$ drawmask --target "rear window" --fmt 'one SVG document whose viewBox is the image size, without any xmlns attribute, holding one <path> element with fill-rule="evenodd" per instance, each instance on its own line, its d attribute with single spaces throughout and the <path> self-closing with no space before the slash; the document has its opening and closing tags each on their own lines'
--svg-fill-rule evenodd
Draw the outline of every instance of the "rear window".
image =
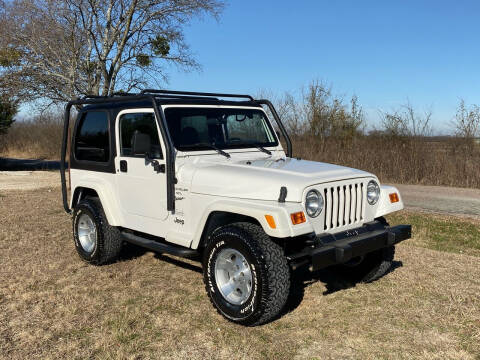
<svg viewBox="0 0 480 360">
<path fill-rule="evenodd" d="M 83 114 L 78 127 L 75 139 L 75 156 L 77 160 L 101 162 L 108 162 L 110 157 L 109 136 L 108 116 L 106 112 L 90 112 Z"/>
</svg>

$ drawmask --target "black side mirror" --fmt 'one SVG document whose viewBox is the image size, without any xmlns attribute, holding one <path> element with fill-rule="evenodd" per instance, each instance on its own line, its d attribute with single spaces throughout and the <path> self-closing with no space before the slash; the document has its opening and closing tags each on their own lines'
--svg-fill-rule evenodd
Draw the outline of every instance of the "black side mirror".
<svg viewBox="0 0 480 360">
<path fill-rule="evenodd" d="M 141 155 L 145 155 L 149 153 L 151 148 L 151 140 L 149 135 L 147 134 L 142 133 L 138 131 L 135 131 L 133 136 L 132 139 L 132 152 L 134 156 Z"/>
<path fill-rule="evenodd" d="M 165 173 L 165 164 L 161 164 L 156 160 L 151 158 L 149 153 L 147 152 L 145 155 L 145 160 L 146 164 L 151 164 L 152 168 L 153 167 L 155 172 L 160 173 Z"/>
</svg>

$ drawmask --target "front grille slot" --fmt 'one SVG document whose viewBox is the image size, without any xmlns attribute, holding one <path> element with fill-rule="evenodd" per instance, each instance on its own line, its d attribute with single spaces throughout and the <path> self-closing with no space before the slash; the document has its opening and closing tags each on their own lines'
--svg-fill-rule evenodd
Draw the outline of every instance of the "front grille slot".
<svg viewBox="0 0 480 360">
<path fill-rule="evenodd" d="M 324 202 L 324 230 L 330 230 L 362 222 L 364 218 L 365 208 L 365 186 L 363 182 L 356 183 L 353 183 L 328 187 L 323 190 Z"/>
</svg>

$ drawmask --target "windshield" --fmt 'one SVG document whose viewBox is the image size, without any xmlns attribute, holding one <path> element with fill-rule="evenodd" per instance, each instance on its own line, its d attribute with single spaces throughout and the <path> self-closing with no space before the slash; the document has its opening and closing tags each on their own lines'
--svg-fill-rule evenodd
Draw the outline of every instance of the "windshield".
<svg viewBox="0 0 480 360">
<path fill-rule="evenodd" d="M 168 128 L 173 142 L 176 148 L 182 151 L 203 150 L 212 149 L 211 144 L 220 149 L 227 149 L 251 147 L 259 146 L 264 147 L 277 146 L 278 144 L 276 137 L 272 128 L 263 111 L 255 109 L 215 108 L 204 108 L 200 107 L 184 108 L 173 107 L 165 109 L 165 114 Z"/>
</svg>

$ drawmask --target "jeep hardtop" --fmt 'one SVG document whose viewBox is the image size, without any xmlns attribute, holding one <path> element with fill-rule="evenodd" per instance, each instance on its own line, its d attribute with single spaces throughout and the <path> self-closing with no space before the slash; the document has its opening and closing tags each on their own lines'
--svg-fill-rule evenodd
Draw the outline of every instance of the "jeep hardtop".
<svg viewBox="0 0 480 360">
<path fill-rule="evenodd" d="M 107 97 L 89 96 L 69 102 L 66 107 L 61 156 L 61 177 L 64 208 L 73 218 L 74 243 L 79 256 L 88 263 L 99 265 L 114 262 L 126 241 L 160 253 L 202 260 L 206 291 L 213 305 L 227 319 L 245 325 L 255 325 L 267 322 L 279 315 L 288 300 L 292 272 L 301 267 L 314 271 L 330 266 L 361 281 L 370 282 L 386 274 L 393 260 L 395 244 L 412 236 L 410 225 L 389 226 L 383 215 L 403 209 L 402 199 L 396 187 L 381 185 L 376 176 L 367 172 L 330 164 L 308 161 L 292 157 L 292 143 L 273 105 L 267 100 L 258 100 L 248 95 L 200 93 L 160 90 L 145 90 L 138 94 L 119 94 Z M 74 105 L 78 112 L 75 122 L 70 126 L 71 110 Z"/>
</svg>

